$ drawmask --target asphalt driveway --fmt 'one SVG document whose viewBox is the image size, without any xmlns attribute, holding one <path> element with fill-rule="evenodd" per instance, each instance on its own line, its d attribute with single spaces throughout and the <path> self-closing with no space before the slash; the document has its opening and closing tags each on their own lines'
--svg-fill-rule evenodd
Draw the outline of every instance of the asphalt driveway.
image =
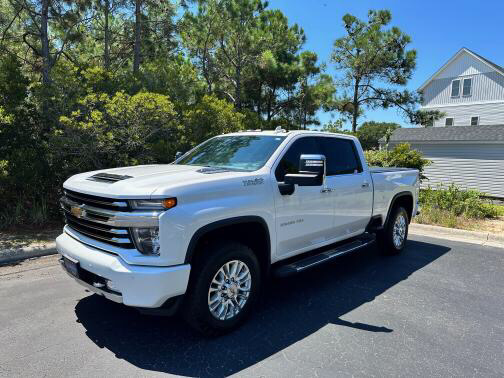
<svg viewBox="0 0 504 378">
<path fill-rule="evenodd" d="M 502 376 L 504 372 L 504 249 L 414 236 L 402 256 L 382 257 L 375 247 L 340 259 L 334 263 L 291 278 L 272 281 L 258 312 L 242 329 L 218 339 L 205 339 L 194 333 L 177 318 L 160 318 L 141 315 L 136 311 L 110 302 L 86 292 L 63 273 L 52 256 L 16 267 L 0 267 L 0 376 L 144 376 L 165 373 L 187 376 L 225 376 L 235 374 L 242 376 L 440 376 Z"/>
</svg>

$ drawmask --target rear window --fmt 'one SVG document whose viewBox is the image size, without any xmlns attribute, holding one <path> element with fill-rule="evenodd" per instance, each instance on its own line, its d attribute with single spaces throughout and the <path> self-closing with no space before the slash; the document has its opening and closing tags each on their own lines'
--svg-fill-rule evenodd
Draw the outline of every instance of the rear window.
<svg viewBox="0 0 504 378">
<path fill-rule="evenodd" d="M 332 137 L 305 137 L 295 140 L 285 154 L 279 164 L 275 172 L 276 177 L 278 181 L 283 181 L 285 174 L 299 173 L 299 159 L 302 154 L 321 154 L 326 156 L 326 172 L 328 176 L 333 175 L 358 173 L 362 171 L 362 166 L 356 150 L 354 142 L 351 140 Z"/>
<path fill-rule="evenodd" d="M 353 141 L 352 140 L 329 137 L 323 137 L 325 138 L 320 138 L 323 152 L 326 157 L 327 165 L 327 175 L 349 174 L 362 172 L 362 167 Z"/>
</svg>

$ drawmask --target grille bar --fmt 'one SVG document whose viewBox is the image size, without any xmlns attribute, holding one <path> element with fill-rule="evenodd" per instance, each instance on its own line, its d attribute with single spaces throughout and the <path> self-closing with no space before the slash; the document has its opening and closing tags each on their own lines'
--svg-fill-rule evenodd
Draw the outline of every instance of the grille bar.
<svg viewBox="0 0 504 378">
<path fill-rule="evenodd" d="M 120 228 L 127 227 L 156 227 L 159 223 L 159 216 L 163 211 L 150 210 L 140 211 L 130 211 L 112 210 L 89 205 L 69 199 L 66 195 L 60 199 L 61 208 L 71 214 L 73 210 L 80 212 L 80 216 L 78 218 L 102 224 Z"/>
<path fill-rule="evenodd" d="M 87 204 L 92 206 L 96 206 L 104 208 L 117 210 L 118 209 L 122 210 L 130 208 L 127 201 L 119 201 L 102 197 L 89 195 L 75 192 L 69 190 L 65 190 L 65 196 L 70 199 L 80 203 Z"/>
<path fill-rule="evenodd" d="M 75 231 L 93 239 L 95 239 L 117 246 L 130 249 L 133 248 L 133 244 L 128 234 L 126 238 L 108 237 L 98 233 L 95 229 L 90 231 L 88 227 L 83 227 L 74 222 L 68 222 L 66 225 Z"/>
<path fill-rule="evenodd" d="M 105 225 L 96 223 L 78 218 L 72 215 L 68 212 L 65 212 L 65 215 L 67 222 L 72 222 L 77 224 L 80 226 L 89 228 L 95 230 L 108 233 L 114 235 L 128 235 L 129 233 L 126 228 L 122 229 L 115 228 Z"/>
</svg>

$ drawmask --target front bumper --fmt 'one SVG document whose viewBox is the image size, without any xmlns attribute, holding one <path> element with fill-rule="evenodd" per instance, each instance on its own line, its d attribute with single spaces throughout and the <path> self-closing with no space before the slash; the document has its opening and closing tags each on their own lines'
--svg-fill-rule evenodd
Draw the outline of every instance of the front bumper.
<svg viewBox="0 0 504 378">
<path fill-rule="evenodd" d="M 102 278 L 113 282 L 113 291 L 106 288 L 95 287 L 91 282 L 71 276 L 80 284 L 92 291 L 109 299 L 129 306 L 149 308 L 157 308 L 161 306 L 170 298 L 184 294 L 187 288 L 190 272 L 190 264 L 167 267 L 139 266 L 127 264 L 118 256 L 81 243 L 65 233 L 56 238 L 57 251 L 62 255 L 77 261 L 82 269 L 93 274 L 87 276 Z"/>
</svg>

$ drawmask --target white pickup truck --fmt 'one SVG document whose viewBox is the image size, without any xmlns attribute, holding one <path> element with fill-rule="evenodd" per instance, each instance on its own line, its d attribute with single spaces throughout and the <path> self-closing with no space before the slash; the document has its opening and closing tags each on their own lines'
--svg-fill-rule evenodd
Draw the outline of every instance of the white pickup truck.
<svg viewBox="0 0 504 378">
<path fill-rule="evenodd" d="M 419 171 L 412 169 L 369 169 L 359 141 L 351 136 L 322 132 L 276 130 L 263 132 L 249 131 L 218 136 L 210 139 L 179 157 L 171 164 L 138 166 L 103 170 L 75 175 L 65 182 L 61 204 L 67 221 L 63 233 L 56 240 L 62 266 L 75 280 L 90 290 L 109 299 L 147 312 L 171 314 L 180 309 L 191 326 L 208 335 L 216 335 L 237 327 L 250 313 L 270 275 L 284 276 L 297 273 L 368 245 L 377 239 L 386 253 L 398 253 L 405 247 L 410 219 L 417 213 Z"/>
</svg>

